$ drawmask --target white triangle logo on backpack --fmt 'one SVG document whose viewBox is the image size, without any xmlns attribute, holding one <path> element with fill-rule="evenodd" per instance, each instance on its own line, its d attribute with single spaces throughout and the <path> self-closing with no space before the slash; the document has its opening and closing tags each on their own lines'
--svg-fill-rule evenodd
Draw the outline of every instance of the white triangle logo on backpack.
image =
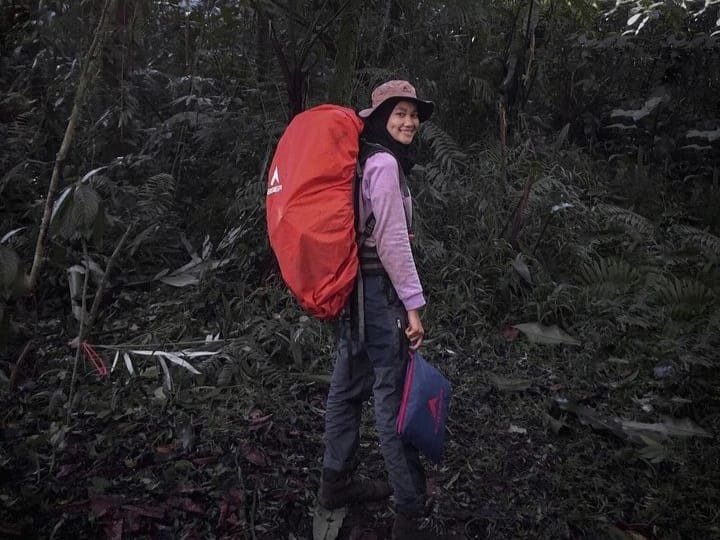
<svg viewBox="0 0 720 540">
<path fill-rule="evenodd" d="M 270 185 L 267 191 L 268 196 L 275 193 L 282 191 L 283 187 L 280 182 L 280 178 L 279 174 L 278 167 L 276 166 L 271 177 Z"/>
</svg>

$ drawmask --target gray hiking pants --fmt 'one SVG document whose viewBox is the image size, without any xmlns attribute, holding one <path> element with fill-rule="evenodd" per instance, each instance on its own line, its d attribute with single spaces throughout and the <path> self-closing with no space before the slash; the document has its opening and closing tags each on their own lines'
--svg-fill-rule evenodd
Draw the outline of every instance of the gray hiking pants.
<svg viewBox="0 0 720 540">
<path fill-rule="evenodd" d="M 365 342 L 364 346 L 351 336 L 350 318 L 343 318 L 340 322 L 335 365 L 328 397 L 325 418 L 325 440 L 324 467 L 338 471 L 346 471 L 352 468 L 355 453 L 359 446 L 359 431 L 363 404 L 372 395 L 374 399 L 375 423 L 397 510 L 403 513 L 412 514 L 422 511 L 426 490 L 425 475 L 417 449 L 401 440 L 396 431 L 396 423 L 401 400 L 408 356 L 407 343 L 404 331 L 407 325 L 407 313 L 388 277 L 383 275 L 369 275 L 364 277 Z"/>
</svg>

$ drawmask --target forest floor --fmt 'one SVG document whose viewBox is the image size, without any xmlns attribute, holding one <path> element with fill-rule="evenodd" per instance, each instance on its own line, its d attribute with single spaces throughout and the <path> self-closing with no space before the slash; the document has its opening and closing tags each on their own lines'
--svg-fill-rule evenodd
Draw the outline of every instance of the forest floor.
<svg viewBox="0 0 720 540">
<path fill-rule="evenodd" d="M 312 377 L 292 364 L 255 366 L 229 386 L 219 387 L 171 363 L 173 391 L 163 391 L 164 371 L 155 358 L 133 358 L 135 376 L 129 374 L 121 354 L 113 372 L 101 377 L 88 362 L 82 359 L 70 423 L 66 422 L 68 388 L 74 355 L 66 326 L 56 319 L 42 324 L 17 391 L 0 393 L 0 538 L 312 539 L 313 513 L 321 466 L 324 401 L 327 389 L 322 377 Z M 428 488 L 434 502 L 426 526 L 468 538 L 519 539 L 675 539 L 720 538 L 720 379 L 717 369 L 694 366 L 657 377 L 652 367 L 617 360 L 581 365 L 567 354 L 511 342 L 501 353 L 481 356 L 449 351 L 437 337 L 426 345 L 425 353 L 454 383 L 443 466 L 428 466 Z M 149 291 L 147 302 L 133 301 L 134 308 L 115 315 L 114 327 L 95 342 L 110 367 L 115 352 L 99 348 L 100 342 L 118 343 L 140 333 L 138 320 L 148 335 L 164 320 L 179 316 L 177 304 L 151 304 Z M 337 538 L 357 540 L 387 540 L 393 517 L 390 502 L 350 508 Z M 369 407 L 364 419 L 358 476 L 383 477 L 384 471 Z M 674 426 L 660 445 L 619 430 L 618 418 L 647 423 L 652 431 Z M 662 415 L 683 419 L 684 424 L 659 424 Z"/>
</svg>

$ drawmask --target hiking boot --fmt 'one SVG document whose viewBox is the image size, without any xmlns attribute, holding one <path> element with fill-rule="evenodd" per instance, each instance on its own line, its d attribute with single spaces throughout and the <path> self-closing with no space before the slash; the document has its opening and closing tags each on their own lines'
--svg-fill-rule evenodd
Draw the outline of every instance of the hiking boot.
<svg viewBox="0 0 720 540">
<path fill-rule="evenodd" d="M 324 508 L 331 510 L 343 507 L 349 504 L 383 500 L 387 498 L 392 494 L 392 490 L 387 482 L 376 480 L 370 480 L 364 481 L 354 480 L 349 472 L 339 472 L 329 469 L 324 469 L 318 496 L 319 502 Z"/>
<path fill-rule="evenodd" d="M 453 540 L 458 537 L 440 534 L 428 529 L 421 529 L 420 527 L 424 518 L 421 514 L 409 515 L 397 512 L 392 529 L 392 540 Z"/>
</svg>

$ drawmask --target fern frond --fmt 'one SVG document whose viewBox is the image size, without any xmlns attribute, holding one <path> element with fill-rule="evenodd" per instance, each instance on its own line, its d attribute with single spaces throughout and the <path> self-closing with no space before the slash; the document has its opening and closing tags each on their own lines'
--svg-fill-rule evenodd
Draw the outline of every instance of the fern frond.
<svg viewBox="0 0 720 540">
<path fill-rule="evenodd" d="M 679 238 L 683 244 L 695 247 L 707 255 L 717 257 L 720 252 L 720 237 L 714 235 L 702 230 L 690 226 L 682 225 L 674 225 L 669 228 L 668 232 L 673 235 Z"/>
<path fill-rule="evenodd" d="M 599 184 L 597 177 L 592 175 L 589 171 L 570 170 L 560 166 L 560 174 L 563 178 L 563 183 L 566 185 L 578 186 L 583 189 L 597 187 Z"/>
<path fill-rule="evenodd" d="M 601 258 L 595 261 L 589 261 L 580 265 L 579 272 L 579 276 L 584 284 L 598 297 L 610 299 L 619 293 L 627 292 L 639 279 L 639 271 L 625 260 L 612 258 Z"/>
<path fill-rule="evenodd" d="M 139 192 L 138 206 L 143 213 L 145 218 L 151 221 L 159 221 L 167 217 L 175 209 L 175 198 L 176 182 L 172 175 L 165 173 L 160 173 L 147 179 L 145 183 L 140 187 Z"/>
<path fill-rule="evenodd" d="M 600 203 L 595 208 L 597 212 L 610 223 L 621 227 L 631 234 L 638 233 L 645 236 L 652 236 L 655 232 L 655 226 L 650 220 L 630 210 L 620 207 L 608 204 Z"/>
<path fill-rule="evenodd" d="M 446 171 L 455 173 L 460 170 L 464 161 L 467 159 L 466 155 L 449 135 L 437 125 L 431 122 L 425 122 L 421 131 L 423 140 L 429 143 L 434 155 L 435 159 L 439 164 L 440 168 Z"/>
<path fill-rule="evenodd" d="M 667 308 L 673 320 L 688 320 L 704 313 L 714 305 L 715 295 L 705 284 L 695 279 L 689 278 L 678 279 L 661 276 L 652 283 L 656 301 Z"/>
<path fill-rule="evenodd" d="M 447 187 L 449 179 L 442 169 L 432 162 L 424 169 L 424 179 L 426 180 L 428 187 L 427 192 L 434 196 L 432 197 L 440 202 L 447 203 L 446 199 L 441 195 Z"/>
<path fill-rule="evenodd" d="M 491 166 L 495 168 L 500 168 L 503 163 L 503 154 L 500 146 L 495 145 L 484 148 L 479 149 L 478 155 L 480 159 L 480 164 L 492 164 Z"/>
<path fill-rule="evenodd" d="M 591 258 L 597 254 L 599 245 L 602 245 L 602 240 L 594 237 L 575 243 L 573 243 L 571 247 L 574 251 L 577 257 L 582 260 Z"/>
</svg>

